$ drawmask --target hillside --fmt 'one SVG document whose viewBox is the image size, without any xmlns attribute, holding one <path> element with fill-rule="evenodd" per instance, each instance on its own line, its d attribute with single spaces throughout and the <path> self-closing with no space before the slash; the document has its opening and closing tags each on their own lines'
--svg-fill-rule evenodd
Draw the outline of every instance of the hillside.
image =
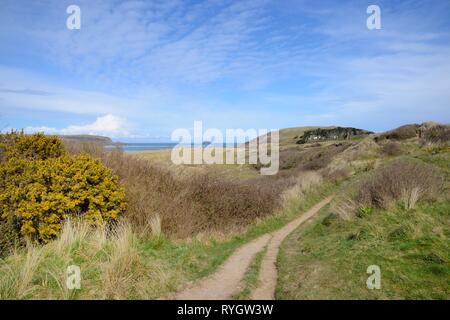
<svg viewBox="0 0 450 320">
<path fill-rule="evenodd" d="M 450 169 L 449 126 L 425 123 L 421 125 L 407 125 L 369 137 L 333 158 L 330 166 L 352 168 L 353 175 L 340 185 L 331 204 L 322 210 L 320 217 L 308 226 L 297 229 L 283 243 L 278 260 L 279 278 L 276 294 L 277 299 L 449 299 L 450 295 Z M 368 290 L 366 282 L 369 276 L 366 271 L 373 264 L 381 269 L 381 289 Z"/>
</svg>

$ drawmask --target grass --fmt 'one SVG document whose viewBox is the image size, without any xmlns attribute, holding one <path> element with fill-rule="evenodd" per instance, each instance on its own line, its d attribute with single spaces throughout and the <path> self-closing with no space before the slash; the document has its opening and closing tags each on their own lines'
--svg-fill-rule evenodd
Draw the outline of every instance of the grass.
<svg viewBox="0 0 450 320">
<path fill-rule="evenodd" d="M 187 165 L 183 165 L 181 170 L 188 174 L 209 174 L 217 177 L 221 177 L 243 179 L 255 178 L 259 176 L 259 172 L 250 164 L 227 164 L 217 164 Z M 129 153 L 128 155 L 136 158 L 145 160 L 154 165 L 169 169 L 178 174 L 180 174 L 180 166 L 172 164 L 171 157 L 171 148 L 166 150 L 156 150 L 137 152 Z M 233 152 L 233 158 L 236 159 L 235 151 L 230 148 L 221 149 L 217 147 L 216 152 L 222 150 L 224 159 L 226 153 Z"/>
<path fill-rule="evenodd" d="M 93 150 L 80 149 L 71 151 L 95 154 L 120 177 L 126 188 L 129 205 L 128 219 L 112 234 L 102 230 L 93 230 L 83 224 L 66 224 L 61 236 L 57 240 L 39 247 L 29 245 L 0 260 L 0 299 L 155 299 L 177 290 L 189 282 L 211 274 L 241 245 L 261 235 L 278 229 L 337 189 L 339 184 L 327 182 L 334 175 L 337 183 L 347 176 L 347 169 L 359 176 L 379 167 L 379 163 L 397 158 L 394 154 L 382 156 L 381 147 L 369 137 L 340 147 L 328 142 L 317 145 L 292 146 L 296 131 L 288 129 L 281 156 L 286 168 L 274 177 L 252 177 L 258 171 L 252 166 L 220 165 L 205 168 L 184 166 L 175 170 L 167 166 L 167 152 L 152 154 L 149 158 L 105 152 L 93 146 Z M 314 298 L 429 298 L 444 299 L 449 297 L 449 220 L 450 204 L 443 199 L 433 202 L 421 200 L 413 189 L 407 196 L 407 206 L 363 207 L 346 222 L 331 214 L 332 207 L 321 211 L 319 222 L 307 224 L 291 234 L 283 244 L 279 257 L 280 279 L 276 295 L 281 299 Z M 450 172 L 448 153 L 441 147 L 402 144 L 402 152 L 438 167 L 448 176 Z M 256 284 L 263 253 L 259 253 L 252 263 L 244 279 L 242 292 L 234 298 L 246 299 Z M 382 290 L 370 291 L 365 287 L 366 269 L 371 264 L 380 265 L 382 272 Z M 82 274 L 82 289 L 73 291 L 67 290 L 65 283 L 67 267 L 73 264 L 80 266 Z M 304 171 L 306 165 L 313 164 L 312 173 Z M 247 176 L 247 169 L 253 173 Z"/>
<path fill-rule="evenodd" d="M 434 203 L 422 203 L 414 210 L 397 209 L 392 211 L 376 210 L 367 216 L 349 221 L 338 220 L 330 223 L 326 219 L 328 211 L 321 212 L 322 219 L 308 228 L 297 230 L 286 239 L 281 248 L 279 259 L 279 280 L 276 295 L 280 299 L 450 299 L 450 262 L 448 238 L 450 234 L 449 223 L 450 201 Z M 382 285 L 381 290 L 369 290 L 366 286 L 367 277 L 366 270 L 369 265 L 377 265 L 381 267 Z"/>
<path fill-rule="evenodd" d="M 297 203 L 292 202 L 290 207 L 271 216 L 262 219 L 248 227 L 246 232 L 222 238 L 213 236 L 203 237 L 199 236 L 184 240 L 170 240 L 160 233 L 157 220 L 153 222 L 153 237 L 143 237 L 133 232 L 129 225 L 122 226 L 115 234 L 108 236 L 101 230 L 94 231 L 82 224 L 65 226 L 61 236 L 51 243 L 39 247 L 31 246 L 20 250 L 0 261 L 0 299 L 153 299 L 163 297 L 170 292 L 175 291 L 189 281 L 195 280 L 208 275 L 224 262 L 237 247 L 265 233 L 277 229 L 333 191 L 334 184 L 325 184 L 315 189 L 311 189 L 306 198 L 299 198 Z M 82 278 L 80 290 L 69 291 L 65 286 L 67 266 L 74 264 L 80 266 Z"/>
<path fill-rule="evenodd" d="M 449 177 L 448 172 L 449 162 L 444 160 L 450 155 L 443 149 L 438 153 L 430 153 L 423 149 L 414 151 L 411 156 L 420 159 L 441 170 L 441 175 L 445 182 L 440 192 L 433 191 L 432 197 L 414 199 L 414 205 L 405 205 L 403 193 L 397 193 L 395 188 L 405 181 L 426 183 L 427 176 L 420 178 L 420 172 L 410 171 L 404 166 L 382 166 L 374 172 L 359 176 L 341 185 L 341 191 L 331 205 L 322 209 L 318 219 L 312 224 L 298 229 L 286 238 L 281 247 L 278 259 L 279 277 L 276 293 L 277 299 L 450 299 L 450 200 L 448 196 Z M 376 175 L 381 170 L 385 177 L 393 177 L 385 169 L 390 167 L 397 173 L 402 172 L 395 180 L 398 184 L 392 184 L 393 195 L 388 206 L 373 206 L 361 207 L 352 214 L 347 214 L 358 206 L 358 194 L 372 178 L 381 183 L 380 187 L 373 190 L 374 194 L 379 193 L 382 188 L 390 188 L 387 182 L 378 181 L 383 175 Z M 369 290 L 366 285 L 366 281 L 369 276 L 366 272 L 369 265 L 378 265 L 381 269 L 381 290 Z M 340 206 L 345 217 L 337 211 L 336 203 L 342 204 L 342 195 L 351 202 L 348 207 Z M 417 169 L 429 169 L 420 165 Z M 400 164 L 394 160 L 393 164 Z"/>
<path fill-rule="evenodd" d="M 241 282 L 241 286 L 242 288 L 240 292 L 236 294 L 231 298 L 234 300 L 247 300 L 251 298 L 251 294 L 254 289 L 258 286 L 259 280 L 259 275 L 262 261 L 267 251 L 267 247 L 256 254 L 246 272 Z"/>
</svg>

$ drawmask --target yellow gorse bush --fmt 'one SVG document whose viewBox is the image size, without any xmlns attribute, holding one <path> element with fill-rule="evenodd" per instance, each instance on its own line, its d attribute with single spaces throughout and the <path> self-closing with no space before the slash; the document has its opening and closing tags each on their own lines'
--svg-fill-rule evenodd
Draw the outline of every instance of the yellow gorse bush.
<svg viewBox="0 0 450 320">
<path fill-rule="evenodd" d="M 3 151 L 6 158 L 15 158 L 38 159 L 44 160 L 50 158 L 54 158 L 59 157 L 65 154 L 62 142 L 58 137 L 52 136 L 47 136 L 41 133 L 31 135 L 27 135 L 22 132 L 18 133 L 12 130 L 12 132 L 2 135 L 0 142 L 0 147 Z"/>
<path fill-rule="evenodd" d="M 3 148 L 5 156 L 0 165 L 0 217 L 5 220 L 12 218 L 19 222 L 20 234 L 40 242 L 47 242 L 59 234 L 62 222 L 69 217 L 82 216 L 93 225 L 103 225 L 108 224 L 117 219 L 125 211 L 125 192 L 119 183 L 118 178 L 111 170 L 98 161 L 86 155 L 81 155 L 73 157 L 66 155 L 58 138 L 54 137 L 48 137 L 42 134 L 32 135 L 17 134 L 13 133 L 14 138 L 8 137 L 7 146 Z"/>
</svg>

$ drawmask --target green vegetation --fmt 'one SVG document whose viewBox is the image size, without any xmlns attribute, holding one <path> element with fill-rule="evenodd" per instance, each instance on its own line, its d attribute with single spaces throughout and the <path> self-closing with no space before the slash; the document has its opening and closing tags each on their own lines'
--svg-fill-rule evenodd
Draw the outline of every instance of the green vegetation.
<svg viewBox="0 0 450 320">
<path fill-rule="evenodd" d="M 92 225 L 106 225 L 117 219 L 125 210 L 124 191 L 118 182 L 118 178 L 107 168 L 98 161 L 84 155 L 73 157 L 66 155 L 61 143 L 57 138 L 47 137 L 41 134 L 33 135 L 26 135 L 13 132 L 2 137 L 2 147 L 4 155 L 0 164 L 0 217 L 4 228 L 11 227 L 10 234 L 20 230 L 20 235 L 34 241 L 47 242 L 55 238 L 60 232 L 61 224 L 65 219 L 83 217 Z M 2 253 L 8 248 L 1 248 Z M 2 241 L 4 245 L 8 241 Z"/>
<path fill-rule="evenodd" d="M 256 254 L 251 263 L 244 277 L 241 282 L 242 290 L 232 298 L 235 300 L 247 300 L 251 298 L 251 292 L 257 287 L 258 283 L 260 270 L 262 261 L 266 253 L 267 247 Z"/>
<path fill-rule="evenodd" d="M 284 241 L 279 256 L 279 280 L 276 295 L 280 299 L 448 299 L 450 295 L 450 209 L 448 168 L 450 161 L 450 153 L 441 148 L 439 153 L 429 154 L 427 149 L 415 149 L 414 157 L 425 160 L 428 164 L 408 158 L 394 161 L 380 167 L 374 171 L 343 185 L 339 194 L 330 206 L 322 210 L 321 217 L 315 224 L 306 228 L 299 228 Z M 369 275 L 365 272 L 370 265 L 378 265 L 381 269 L 381 290 L 369 290 L 365 284 Z"/>
<path fill-rule="evenodd" d="M 357 138 L 361 138 L 368 135 L 374 133 L 372 132 L 360 129 L 348 127 L 337 127 L 335 128 L 330 128 L 322 129 L 324 128 L 319 128 L 312 130 L 305 131 L 303 135 L 295 142 L 298 144 L 304 144 L 308 142 L 322 141 L 333 140 L 348 140 Z"/>
<path fill-rule="evenodd" d="M 241 245 L 264 234 L 278 229 L 330 194 L 339 192 L 332 204 L 321 212 L 320 219 L 297 230 L 283 243 L 278 262 L 280 270 L 277 297 L 282 299 L 305 298 L 449 298 L 449 201 L 450 153 L 445 125 L 428 134 L 437 125 L 429 124 L 398 129 L 389 134 L 370 135 L 364 138 L 313 143 L 296 144 L 301 134 L 318 127 L 284 129 L 281 133 L 280 170 L 275 176 L 259 176 L 257 165 L 196 167 L 168 165 L 167 150 L 150 155 L 127 155 L 119 150 L 105 151 L 103 144 L 16 133 L 0 136 L 0 201 L 2 216 L 0 220 L 0 299 L 52 299 L 151 299 L 164 297 L 193 281 L 211 274 Z M 243 281 L 243 290 L 233 298 L 246 300 L 257 283 L 263 252 L 255 257 Z M 65 286 L 67 265 L 77 264 L 82 270 L 82 288 L 71 292 Z M 367 266 L 377 264 L 382 269 L 382 290 L 366 290 Z"/>
<path fill-rule="evenodd" d="M 99 228 L 95 229 L 89 228 L 84 224 L 66 224 L 62 229 L 61 236 L 56 240 L 40 246 L 30 246 L 16 252 L 0 261 L 0 299 L 25 299 L 29 298 L 58 299 L 156 299 L 174 291 L 187 282 L 201 278 L 213 272 L 239 246 L 263 234 L 277 229 L 309 208 L 332 191 L 334 185 L 326 184 L 316 189 L 311 189 L 296 201 L 291 202 L 288 208 L 264 219 L 252 226 L 245 232 L 223 238 L 212 235 L 208 237 L 199 236 L 192 239 L 173 241 L 155 231 L 153 235 L 141 236 L 128 224 L 121 225 L 115 233 L 109 236 L 107 230 Z M 69 291 L 65 286 L 66 267 L 72 264 L 80 266 L 83 278 L 81 290 Z"/>
</svg>

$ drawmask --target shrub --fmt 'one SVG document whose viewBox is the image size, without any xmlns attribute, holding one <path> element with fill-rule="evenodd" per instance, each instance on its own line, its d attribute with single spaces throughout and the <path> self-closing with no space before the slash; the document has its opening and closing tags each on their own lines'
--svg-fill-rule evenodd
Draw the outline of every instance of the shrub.
<svg viewBox="0 0 450 320">
<path fill-rule="evenodd" d="M 391 140 L 389 139 L 398 140 L 404 140 L 413 138 L 417 136 L 419 131 L 419 125 L 415 124 L 410 124 L 412 125 L 406 125 L 399 127 L 395 129 L 382 134 L 377 138 L 382 140 L 385 139 Z"/>
<path fill-rule="evenodd" d="M 19 229 L 17 223 L 14 219 L 0 219 L 0 258 L 5 256 L 9 254 L 15 247 L 21 244 L 23 239 L 20 236 Z"/>
<path fill-rule="evenodd" d="M 299 200 L 302 200 L 307 194 L 309 192 L 315 187 L 319 186 L 322 182 L 322 177 L 319 173 L 312 171 L 308 172 L 303 172 L 296 177 L 295 184 L 290 188 L 284 191 L 282 195 L 283 204 L 287 207 Z"/>
<path fill-rule="evenodd" d="M 400 143 L 392 142 L 388 142 L 382 146 L 381 151 L 384 154 L 388 156 L 397 156 L 401 154 L 402 152 L 401 148 L 399 144 Z"/>
<path fill-rule="evenodd" d="M 436 125 L 424 130 L 422 133 L 422 138 L 425 143 L 434 144 L 442 144 L 449 143 L 450 141 L 450 126 L 440 125 Z"/>
<path fill-rule="evenodd" d="M 334 183 L 338 183 L 350 177 L 351 173 L 347 167 L 337 167 L 335 168 L 331 166 L 329 166 L 323 170 L 322 174 L 325 178 Z"/>
<path fill-rule="evenodd" d="M 61 140 L 57 137 L 47 136 L 41 133 L 31 135 L 27 135 L 22 132 L 11 131 L 11 132 L 0 136 L 0 149 L 2 149 L 3 157 L 5 159 L 11 158 L 30 159 L 43 160 L 62 156 L 65 152 Z"/>
<path fill-rule="evenodd" d="M 298 168 L 304 171 L 318 170 L 324 168 L 339 154 L 343 152 L 353 144 L 349 143 L 338 143 L 332 145 L 321 147 L 323 148 L 314 148 L 298 149 L 294 148 L 284 149 L 280 151 L 280 169 L 284 170 L 289 169 Z"/>
<path fill-rule="evenodd" d="M 114 175 L 112 171 L 99 162 L 86 155 L 80 155 L 72 157 L 65 155 L 61 143 L 58 138 L 44 136 L 40 134 L 28 136 L 23 134 L 11 133 L 2 139 L 4 143 L 6 157 L 0 165 L 0 217 L 2 221 L 16 221 L 21 234 L 39 242 L 46 242 L 58 235 L 61 228 L 61 224 L 66 218 L 74 216 L 82 216 L 93 225 L 104 225 L 116 220 L 125 211 L 124 190 L 119 184 L 118 177 Z"/>
<path fill-rule="evenodd" d="M 284 188 L 282 179 L 270 176 L 260 177 L 249 180 L 237 180 L 220 177 L 197 171 L 181 170 L 173 171 L 165 167 L 154 165 L 146 160 L 124 154 L 120 149 L 104 152 L 102 148 L 97 148 L 83 144 L 70 146 L 70 152 L 78 153 L 87 150 L 97 157 L 118 176 L 125 189 L 127 206 L 126 217 L 136 232 L 154 238 L 156 217 L 158 217 L 162 233 L 171 238 L 181 238 L 193 236 L 199 233 L 219 231 L 224 232 L 233 231 L 237 228 L 243 228 L 257 219 L 271 214 L 279 204 L 279 197 Z"/>
<path fill-rule="evenodd" d="M 360 184 L 356 200 L 360 207 L 369 207 L 388 208 L 392 203 L 401 200 L 406 208 L 413 208 L 417 201 L 423 199 L 434 199 L 438 197 L 443 187 L 443 180 L 438 171 L 434 166 L 418 162 L 414 162 L 403 160 L 398 160 L 386 166 L 378 169 L 367 179 Z"/>
</svg>

